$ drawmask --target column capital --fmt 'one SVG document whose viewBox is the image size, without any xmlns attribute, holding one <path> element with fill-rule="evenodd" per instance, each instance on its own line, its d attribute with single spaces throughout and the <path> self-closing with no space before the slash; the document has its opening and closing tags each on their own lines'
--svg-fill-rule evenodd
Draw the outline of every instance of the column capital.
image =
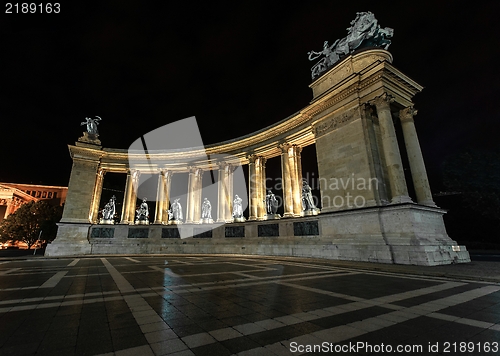
<svg viewBox="0 0 500 356">
<path fill-rule="evenodd" d="M 414 107 L 413 106 L 409 106 L 399 111 L 399 115 L 401 122 L 412 122 L 415 115 L 417 115 L 418 110 L 414 109 Z"/>
<path fill-rule="evenodd" d="M 293 149 L 292 154 L 300 154 L 302 150 L 302 147 L 296 144 L 291 144 L 287 142 L 286 142 L 278 144 L 278 148 L 283 152 L 281 153 L 286 153 L 290 154 L 290 149 Z"/>
<path fill-rule="evenodd" d="M 217 161 L 216 164 L 218 166 L 219 170 L 222 170 L 229 165 L 231 164 L 225 161 Z"/>
<path fill-rule="evenodd" d="M 140 179 L 139 178 L 141 174 L 141 171 L 137 169 L 133 168 L 128 168 L 127 170 L 127 174 L 131 175 L 134 180 Z"/>
<path fill-rule="evenodd" d="M 193 166 L 188 166 L 189 175 L 190 174 L 194 174 L 196 176 L 201 176 L 203 173 L 203 169 L 201 167 Z"/>
<path fill-rule="evenodd" d="M 366 103 L 362 103 L 361 106 L 362 109 L 366 114 L 368 118 L 372 119 L 374 115 L 374 108 L 373 106 L 374 104 L 370 102 L 364 102 Z"/>
<path fill-rule="evenodd" d="M 385 92 L 383 94 L 377 97 L 371 101 L 369 103 L 376 106 L 378 108 L 376 109 L 383 108 L 389 108 L 390 104 L 390 103 L 394 102 L 395 98 Z"/>
<path fill-rule="evenodd" d="M 268 160 L 264 157 L 256 154 L 252 154 L 247 156 L 248 159 L 250 164 L 258 164 L 262 166 L 266 166 L 265 165 L 267 161 Z"/>
</svg>

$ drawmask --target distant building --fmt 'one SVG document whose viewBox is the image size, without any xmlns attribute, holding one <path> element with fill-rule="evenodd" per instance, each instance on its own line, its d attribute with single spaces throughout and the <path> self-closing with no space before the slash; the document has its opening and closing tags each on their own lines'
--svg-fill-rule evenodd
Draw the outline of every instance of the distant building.
<svg viewBox="0 0 500 356">
<path fill-rule="evenodd" d="M 6 183 L 0 182 L 0 222 L 9 215 L 13 213 L 23 204 L 33 201 L 45 200 L 53 205 L 63 205 L 66 199 L 68 187 L 26 184 Z"/>
</svg>

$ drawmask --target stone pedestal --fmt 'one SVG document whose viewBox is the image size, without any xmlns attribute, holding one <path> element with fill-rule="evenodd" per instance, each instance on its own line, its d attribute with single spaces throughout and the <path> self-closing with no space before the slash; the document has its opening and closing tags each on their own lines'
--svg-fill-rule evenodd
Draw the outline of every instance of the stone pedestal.
<svg viewBox="0 0 500 356">
<path fill-rule="evenodd" d="M 343 260 L 351 260 L 403 264 L 408 264 L 432 266 L 445 264 L 470 262 L 469 254 L 464 246 L 460 246 L 447 235 L 442 216 L 446 212 L 438 208 L 426 207 L 411 203 L 394 205 L 341 212 L 325 215 L 319 215 L 322 233 L 322 237 L 331 237 L 331 243 L 335 246 L 337 258 Z"/>
<path fill-rule="evenodd" d="M 109 225 L 113 225 L 114 224 L 114 220 L 107 219 L 103 219 L 101 218 L 99 222 L 99 224 Z"/>
<path fill-rule="evenodd" d="M 58 223 L 58 230 L 56 239 L 47 245 L 45 253 L 45 256 L 59 256 L 82 255 L 91 254 L 91 245 L 88 239 L 89 229 L 92 225 L 89 223 Z"/>
<path fill-rule="evenodd" d="M 281 218 L 280 214 L 267 214 L 264 218 L 263 220 L 274 220 L 279 219 Z"/>
<path fill-rule="evenodd" d="M 310 209 L 304 210 L 301 212 L 301 216 L 314 216 L 319 214 L 320 213 L 320 209 L 316 209 L 318 208 L 314 209 Z"/>
</svg>

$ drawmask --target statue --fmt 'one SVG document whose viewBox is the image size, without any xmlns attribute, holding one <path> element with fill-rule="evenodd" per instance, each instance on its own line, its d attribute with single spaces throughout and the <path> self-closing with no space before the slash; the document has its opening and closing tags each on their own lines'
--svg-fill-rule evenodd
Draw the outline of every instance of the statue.
<svg viewBox="0 0 500 356">
<path fill-rule="evenodd" d="M 183 218 L 181 205 L 179 202 L 179 198 L 175 199 L 171 206 L 170 210 L 168 211 L 169 219 L 172 223 L 180 223 Z"/>
<path fill-rule="evenodd" d="M 234 219 L 235 222 L 244 222 L 245 220 L 244 216 L 243 218 L 242 199 L 237 195 L 235 195 L 235 198 L 233 202 L 233 210 L 232 215 Z"/>
<path fill-rule="evenodd" d="M 324 46 L 322 52 L 308 51 L 308 60 L 313 61 L 321 56 L 325 56 L 311 68 L 311 74 L 313 80 L 342 58 L 358 49 L 366 47 L 379 47 L 387 50 L 392 41 L 388 39 L 393 37 L 394 30 L 391 28 L 380 28 L 374 14 L 370 12 L 358 12 L 355 19 L 350 23 L 352 26 L 347 29 L 348 33 L 346 37 L 336 40 L 332 46 L 328 46 L 328 41 L 324 41 Z"/>
<path fill-rule="evenodd" d="M 319 212 L 319 210 L 315 205 L 312 194 L 312 190 L 306 180 L 303 180 L 302 191 L 302 202 L 303 210 L 302 215 L 317 215 Z"/>
<path fill-rule="evenodd" d="M 212 207 L 210 201 L 206 198 L 204 198 L 204 200 L 202 204 L 202 216 L 201 214 L 202 222 L 205 223 L 209 223 L 213 222 L 211 214 Z"/>
<path fill-rule="evenodd" d="M 104 207 L 101 212 L 102 212 L 102 218 L 100 219 L 100 223 L 103 224 L 113 224 L 114 222 L 114 216 L 116 211 L 115 204 L 116 197 L 113 195 L 111 199 L 109 201 Z"/>
<path fill-rule="evenodd" d="M 279 204 L 278 200 L 276 198 L 275 194 L 270 190 L 268 190 L 265 201 L 266 205 L 267 217 L 267 219 L 278 219 L 280 218 L 279 214 L 276 214 Z"/>
<path fill-rule="evenodd" d="M 143 200 L 140 206 L 136 211 L 136 224 L 149 224 L 149 219 L 148 221 L 149 215 L 149 209 L 147 203 L 146 204 L 147 199 L 143 197 Z"/>
<path fill-rule="evenodd" d="M 98 135 L 97 125 L 100 123 L 98 121 L 102 120 L 100 117 L 96 116 L 96 119 L 89 118 L 85 118 L 86 120 L 86 122 L 82 122 L 81 125 L 87 125 L 87 133 L 93 135 Z"/>
</svg>

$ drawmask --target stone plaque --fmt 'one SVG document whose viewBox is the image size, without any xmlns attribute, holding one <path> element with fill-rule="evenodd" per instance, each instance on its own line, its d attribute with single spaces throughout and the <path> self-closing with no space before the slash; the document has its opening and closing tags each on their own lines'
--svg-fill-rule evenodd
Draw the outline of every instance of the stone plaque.
<svg viewBox="0 0 500 356">
<path fill-rule="evenodd" d="M 178 228 L 163 228 L 161 238 L 180 238 L 180 236 Z"/>
<path fill-rule="evenodd" d="M 258 225 L 258 237 L 272 237 L 279 236 L 279 224 L 267 224 L 263 225 Z"/>
<path fill-rule="evenodd" d="M 243 226 L 226 226 L 225 229 L 225 237 L 228 238 L 238 238 L 245 237 L 245 227 Z"/>
<path fill-rule="evenodd" d="M 205 229 L 201 229 L 195 228 L 193 230 L 193 238 L 212 238 L 212 230 L 205 231 Z"/>
<path fill-rule="evenodd" d="M 128 234 L 128 238 L 148 238 L 149 233 L 149 229 L 147 228 L 129 228 Z"/>
<path fill-rule="evenodd" d="M 114 238 L 114 228 L 93 228 L 91 231 L 91 238 Z"/>
<path fill-rule="evenodd" d="M 294 222 L 293 224 L 294 232 L 294 236 L 308 236 L 319 235 L 319 232 L 318 221 L 304 221 L 302 222 Z"/>
</svg>

